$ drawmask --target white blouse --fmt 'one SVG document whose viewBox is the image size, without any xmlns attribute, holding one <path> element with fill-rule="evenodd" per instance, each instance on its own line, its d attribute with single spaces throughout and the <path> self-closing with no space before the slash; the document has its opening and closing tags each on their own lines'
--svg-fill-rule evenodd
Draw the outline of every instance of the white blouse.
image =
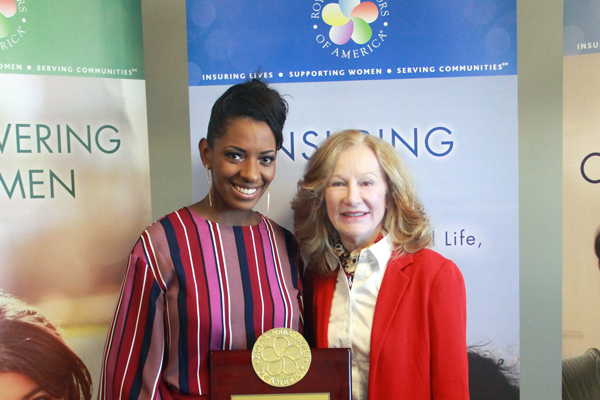
<svg viewBox="0 0 600 400">
<path fill-rule="evenodd" d="M 338 273 L 333 299 L 328 329 L 328 344 L 330 348 L 350 348 L 352 352 L 352 400 L 366 400 L 368 395 L 370 340 L 376 301 L 386 267 L 393 251 L 393 247 L 388 234 L 383 239 L 367 248 L 361 250 L 351 290 L 344 271 L 341 267 Z"/>
</svg>

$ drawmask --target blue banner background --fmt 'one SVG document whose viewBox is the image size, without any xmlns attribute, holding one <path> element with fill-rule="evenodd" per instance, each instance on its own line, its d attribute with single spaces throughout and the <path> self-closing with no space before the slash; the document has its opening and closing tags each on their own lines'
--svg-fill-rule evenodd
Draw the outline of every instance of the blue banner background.
<svg viewBox="0 0 600 400">
<path fill-rule="evenodd" d="M 587 0 L 565 0 L 564 5 L 564 31 L 563 50 L 565 56 L 569 55 L 588 54 L 600 52 L 600 2 Z"/>
<path fill-rule="evenodd" d="M 271 82 L 301 82 L 496 75 L 516 75 L 516 1 L 471 0 L 451 1 L 371 1 L 380 9 L 377 19 L 370 24 L 373 34 L 369 41 L 359 46 L 351 40 L 343 45 L 334 45 L 329 36 L 330 26 L 322 20 L 322 9 L 335 1 L 307 0 L 296 2 L 280 2 L 264 1 L 242 2 L 234 0 L 187 0 L 188 54 L 190 86 L 202 85 L 231 84 L 244 80 L 260 69 Z"/>
</svg>

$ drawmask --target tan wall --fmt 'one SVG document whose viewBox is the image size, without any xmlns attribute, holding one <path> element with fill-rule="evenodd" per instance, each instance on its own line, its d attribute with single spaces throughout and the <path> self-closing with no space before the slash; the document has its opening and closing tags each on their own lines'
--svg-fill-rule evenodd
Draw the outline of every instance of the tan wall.
<svg viewBox="0 0 600 400">
<path fill-rule="evenodd" d="M 564 165 L 563 178 L 563 357 L 579 355 L 588 348 L 600 346 L 600 320 L 597 316 L 597 311 L 600 304 L 600 276 L 597 259 L 594 254 L 594 234 L 600 223 L 600 186 L 586 181 L 580 171 L 581 162 L 591 153 L 600 152 L 600 105 L 597 98 L 600 93 L 600 74 L 598 70 L 600 63 L 600 54 L 569 56 L 564 58 L 563 121 L 563 161 Z M 600 177 L 600 157 L 592 157 L 585 163 L 585 171 L 589 178 L 596 180 Z"/>
</svg>

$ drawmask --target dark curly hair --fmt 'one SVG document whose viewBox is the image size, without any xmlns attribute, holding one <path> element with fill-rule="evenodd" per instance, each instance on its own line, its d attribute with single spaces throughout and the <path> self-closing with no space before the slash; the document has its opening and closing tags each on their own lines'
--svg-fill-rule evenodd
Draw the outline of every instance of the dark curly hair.
<svg viewBox="0 0 600 400">
<path fill-rule="evenodd" d="M 480 350 L 470 346 L 467 351 L 469 367 L 469 382 L 470 400 L 519 400 L 520 390 L 518 383 L 518 375 L 514 366 L 505 365 L 504 360 L 494 358 L 489 352 Z"/>
</svg>

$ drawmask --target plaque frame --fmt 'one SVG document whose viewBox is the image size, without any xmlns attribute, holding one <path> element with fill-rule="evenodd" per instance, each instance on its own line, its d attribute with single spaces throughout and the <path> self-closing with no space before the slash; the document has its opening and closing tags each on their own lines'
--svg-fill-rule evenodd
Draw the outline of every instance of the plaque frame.
<svg viewBox="0 0 600 400">
<path fill-rule="evenodd" d="M 351 400 L 351 356 L 350 349 L 343 349 L 311 349 L 312 361 L 308 373 L 298 382 L 288 387 L 277 387 L 269 385 L 259 378 L 255 372 L 251 363 L 252 350 L 210 351 L 211 389 L 211 400 L 231 400 L 232 395 L 304 394 L 328 393 L 330 400 Z"/>
</svg>

